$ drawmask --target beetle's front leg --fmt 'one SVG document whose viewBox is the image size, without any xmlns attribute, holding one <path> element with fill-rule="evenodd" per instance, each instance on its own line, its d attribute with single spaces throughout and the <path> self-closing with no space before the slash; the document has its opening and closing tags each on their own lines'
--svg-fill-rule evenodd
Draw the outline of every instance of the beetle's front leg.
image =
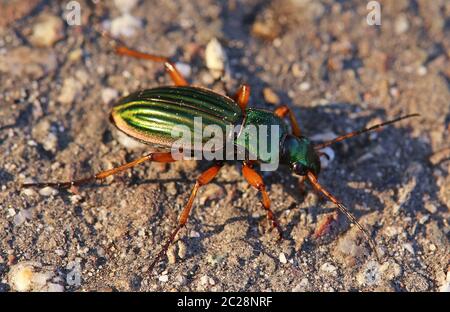
<svg viewBox="0 0 450 312">
<path fill-rule="evenodd" d="M 271 223 L 272 227 L 277 229 L 279 235 L 279 239 L 283 238 L 282 237 L 282 231 L 274 214 L 270 207 L 271 206 L 271 202 L 267 192 L 262 178 L 260 174 L 255 171 L 251 166 L 251 164 L 244 162 L 242 169 L 243 176 L 247 181 L 248 183 L 260 191 L 262 196 L 262 205 L 266 210 L 268 219 Z"/>
<path fill-rule="evenodd" d="M 301 135 L 301 131 L 294 113 L 293 112 L 288 106 L 284 105 L 275 109 L 274 114 L 281 118 L 283 118 L 289 115 L 289 117 L 292 129 L 294 135 L 298 137 Z"/>
<path fill-rule="evenodd" d="M 167 240 L 162 249 L 157 255 L 153 261 L 150 266 L 150 272 L 159 260 L 167 251 L 169 247 L 174 240 L 177 234 L 186 224 L 195 199 L 197 193 L 199 188 L 207 184 L 213 180 L 216 176 L 223 165 L 223 163 L 217 163 L 205 171 L 198 177 L 187 203 L 183 209 L 178 220 L 178 224 Z"/>
</svg>

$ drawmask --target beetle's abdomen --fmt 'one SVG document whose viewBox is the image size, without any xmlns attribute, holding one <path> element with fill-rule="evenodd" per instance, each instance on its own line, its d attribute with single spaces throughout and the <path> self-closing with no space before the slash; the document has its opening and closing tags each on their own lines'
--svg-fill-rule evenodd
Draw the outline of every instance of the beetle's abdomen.
<svg viewBox="0 0 450 312">
<path fill-rule="evenodd" d="M 112 111 L 111 117 L 114 124 L 123 132 L 143 142 L 169 146 L 178 139 L 172 132 L 175 126 L 183 126 L 191 131 L 192 137 L 197 130 L 203 131 L 206 126 L 216 125 L 222 128 L 224 132 L 227 126 L 233 126 L 242 119 L 242 113 L 240 107 L 231 99 L 206 89 L 195 87 L 186 87 L 170 86 L 144 90 L 133 93 L 119 101 Z M 201 129 L 194 127 L 194 121 L 196 117 L 201 117 Z"/>
</svg>

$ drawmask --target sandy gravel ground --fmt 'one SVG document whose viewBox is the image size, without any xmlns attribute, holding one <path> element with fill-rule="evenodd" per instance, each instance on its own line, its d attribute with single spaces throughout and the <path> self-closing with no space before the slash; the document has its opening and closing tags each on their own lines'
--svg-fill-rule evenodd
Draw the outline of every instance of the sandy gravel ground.
<svg viewBox="0 0 450 312">
<path fill-rule="evenodd" d="M 80 26 L 69 26 L 63 18 L 68 1 L 28 1 L 0 1 L 0 291 L 29 290 L 82 291 L 91 290 L 176 291 L 180 290 L 275 291 L 449 291 L 450 127 L 450 1 L 381 1 L 381 25 L 368 26 L 366 1 L 250 0 L 215 1 L 211 0 L 110 1 L 95 5 L 93 1 L 79 1 L 81 11 Z M 286 168 L 264 174 L 275 212 L 286 235 L 281 243 L 268 231 L 258 195 L 242 178 L 240 165 L 228 164 L 214 182 L 201 190 L 190 220 L 165 259 L 151 273 L 148 266 L 175 223 L 195 179 L 209 163 L 192 161 L 168 165 L 146 164 L 100 184 L 61 191 L 50 189 L 21 189 L 19 184 L 34 177 L 35 181 L 60 180 L 82 177 L 136 158 L 149 150 L 123 140 L 108 122 L 108 113 L 117 98 L 135 90 L 171 83 L 159 64 L 118 57 L 92 27 L 101 20 L 132 47 L 174 57 L 193 84 L 207 85 L 222 93 L 222 85 L 211 86 L 212 75 L 205 65 L 205 47 L 212 38 L 218 38 L 228 55 L 230 72 L 226 85 L 233 91 L 244 80 L 252 85 L 251 106 L 272 109 L 281 102 L 293 108 L 306 135 L 323 137 L 352 130 L 404 114 L 421 113 L 421 117 L 405 121 L 368 136 L 363 136 L 333 146 L 335 157 L 319 180 L 347 204 L 363 225 L 369 229 L 385 257 L 379 264 L 359 233 L 341 214 L 322 238 L 315 239 L 314 230 L 335 213 L 335 208 L 312 192 L 300 193 L 297 181 Z"/>
</svg>

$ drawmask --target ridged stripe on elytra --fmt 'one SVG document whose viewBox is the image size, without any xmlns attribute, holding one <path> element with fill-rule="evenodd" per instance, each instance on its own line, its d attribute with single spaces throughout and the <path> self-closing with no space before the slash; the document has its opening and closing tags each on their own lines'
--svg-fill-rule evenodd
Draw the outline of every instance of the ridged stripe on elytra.
<svg viewBox="0 0 450 312">
<path fill-rule="evenodd" d="M 129 135 L 147 143 L 153 143 L 165 145 L 169 145 L 178 139 L 172 137 L 171 133 L 174 126 L 181 125 L 185 126 L 191 130 L 192 138 L 194 134 L 194 117 L 202 117 L 202 126 L 216 125 L 225 130 L 227 125 L 234 125 L 242 120 L 242 112 L 240 107 L 231 99 L 209 90 L 196 87 L 160 87 L 134 93 L 120 100 L 117 105 L 113 108 L 112 118 L 118 128 Z"/>
<path fill-rule="evenodd" d="M 148 101 L 159 101 L 172 103 L 190 107 L 194 110 L 200 110 L 206 113 L 214 115 L 220 118 L 225 118 L 228 122 L 233 122 L 241 116 L 241 110 L 237 103 L 230 98 L 219 94 L 207 89 L 196 87 L 186 86 L 188 87 L 176 87 L 171 86 L 167 87 L 161 87 L 149 89 L 134 93 L 126 97 L 119 102 L 118 105 L 133 101 L 137 101 L 141 100 Z"/>
</svg>

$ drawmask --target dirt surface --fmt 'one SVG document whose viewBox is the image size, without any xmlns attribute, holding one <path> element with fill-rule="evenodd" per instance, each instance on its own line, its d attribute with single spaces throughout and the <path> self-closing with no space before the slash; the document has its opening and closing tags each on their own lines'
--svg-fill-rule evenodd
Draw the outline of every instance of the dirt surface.
<svg viewBox="0 0 450 312">
<path fill-rule="evenodd" d="M 266 291 L 448 291 L 450 287 L 449 256 L 450 162 L 450 1 L 381 1 L 381 25 L 369 26 L 366 21 L 366 1 L 251 0 L 245 1 L 179 0 L 129 2 L 97 1 L 80 1 L 81 26 L 69 26 L 62 17 L 66 9 L 66 1 L 0 1 L 0 209 L 0 291 L 48 289 L 74 291 L 96 290 L 173 291 L 183 290 Z M 108 114 L 116 99 L 132 91 L 170 83 L 160 64 L 120 57 L 112 53 L 107 41 L 94 31 L 94 24 L 116 22 L 123 14 L 130 14 L 115 26 L 130 47 L 173 57 L 189 72 L 189 81 L 222 91 L 221 83 L 211 86 L 212 76 L 204 64 L 205 45 L 216 36 L 228 54 L 230 73 L 226 83 L 231 91 L 244 81 L 252 86 L 251 106 L 273 109 L 278 101 L 293 107 L 305 135 L 335 135 L 408 113 L 421 113 L 421 117 L 404 121 L 374 134 L 359 137 L 333 146 L 336 157 L 320 175 L 320 181 L 349 207 L 363 225 L 369 229 L 385 259 L 379 264 L 360 233 L 341 215 L 319 240 L 313 233 L 336 210 L 312 191 L 304 194 L 287 168 L 263 174 L 275 212 L 284 231 L 285 239 L 278 243 L 275 233 L 268 231 L 257 192 L 242 179 L 240 165 L 227 164 L 214 182 L 201 190 L 187 228 L 181 231 L 169 253 L 150 273 L 149 264 L 172 229 L 196 178 L 210 164 L 191 161 L 166 165 L 148 163 L 96 185 L 61 191 L 50 189 L 21 189 L 20 184 L 32 177 L 36 181 L 66 180 L 110 168 L 138 157 L 149 150 L 123 141 L 108 120 Z"/>
</svg>

